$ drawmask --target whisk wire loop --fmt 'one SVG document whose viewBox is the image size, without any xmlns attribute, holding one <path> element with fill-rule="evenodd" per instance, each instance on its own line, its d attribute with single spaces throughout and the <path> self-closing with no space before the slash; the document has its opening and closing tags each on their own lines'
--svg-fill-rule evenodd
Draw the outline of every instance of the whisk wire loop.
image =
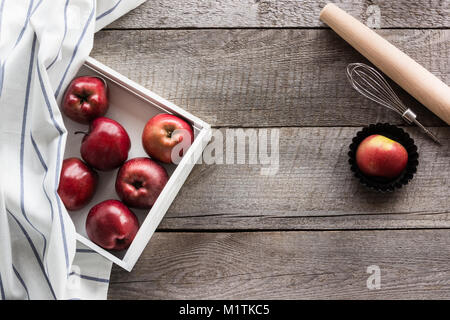
<svg viewBox="0 0 450 320">
<path fill-rule="evenodd" d="M 440 143 L 435 136 L 419 122 L 416 119 L 416 114 L 411 109 L 407 108 L 397 95 L 384 77 L 375 69 L 363 63 L 350 63 L 346 69 L 346 74 L 349 81 L 354 89 L 367 98 L 401 115 L 406 122 L 410 124 L 414 123 L 417 125 L 433 140 L 438 143 Z"/>
<path fill-rule="evenodd" d="M 347 68 L 347 76 L 351 84 L 360 94 L 396 112 L 401 115 L 407 110 L 406 106 L 403 104 L 384 78 L 374 69 L 362 63 L 352 63 Z"/>
</svg>

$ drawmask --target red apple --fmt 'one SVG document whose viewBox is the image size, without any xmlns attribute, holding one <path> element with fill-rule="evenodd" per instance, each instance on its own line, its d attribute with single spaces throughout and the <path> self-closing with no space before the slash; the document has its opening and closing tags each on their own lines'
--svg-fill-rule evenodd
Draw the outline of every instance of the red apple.
<svg viewBox="0 0 450 320">
<path fill-rule="evenodd" d="M 408 154 L 405 148 L 399 143 L 384 136 L 377 134 L 368 137 L 363 140 L 358 147 L 356 153 L 356 161 L 359 168 L 366 175 L 371 176 L 382 177 L 392 179 L 399 176 L 406 167 L 408 160 Z"/>
<path fill-rule="evenodd" d="M 185 121 L 178 117 L 168 114 L 159 114 L 148 121 L 143 131 L 142 138 L 142 143 L 145 150 L 150 157 L 166 163 L 174 163 L 175 161 L 174 156 L 178 156 L 182 157 L 183 153 L 183 149 L 187 149 L 192 143 L 194 139 L 194 134 L 191 126 Z M 174 148 L 182 142 L 187 145 L 179 150 L 176 155 L 171 155 Z"/>
<path fill-rule="evenodd" d="M 80 123 L 86 124 L 98 117 L 105 115 L 107 111 L 108 107 L 107 87 L 105 82 L 102 78 L 87 76 L 83 76 L 74 79 L 67 88 L 62 101 L 62 111 L 71 119 Z"/>
<path fill-rule="evenodd" d="M 78 210 L 84 207 L 92 198 L 96 189 L 98 181 L 98 174 L 93 170 L 87 166 L 84 162 L 77 158 L 68 158 L 63 161 L 59 185 L 57 191 L 67 210 Z"/>
<path fill-rule="evenodd" d="M 104 117 L 94 119 L 90 126 L 90 131 L 86 134 L 82 141 L 81 150 L 81 156 L 85 162 L 94 168 L 103 171 L 112 170 L 119 167 L 125 162 L 128 157 L 128 153 L 131 147 L 131 141 L 125 129 L 117 122 L 111 119 Z"/>
<path fill-rule="evenodd" d="M 117 200 L 106 200 L 94 206 L 89 212 L 86 222 L 86 231 L 88 236 L 93 242 L 102 247 L 109 250 L 123 250 L 129 247 L 135 236 L 139 228 L 139 223 L 137 218 L 134 213 L 127 208 L 123 203 Z"/>
<path fill-rule="evenodd" d="M 166 184 L 169 178 L 165 168 L 149 158 L 135 158 L 126 162 L 120 169 L 118 173 L 115 186 L 117 194 L 123 202 L 129 206 L 137 208 L 151 208 Z"/>
</svg>

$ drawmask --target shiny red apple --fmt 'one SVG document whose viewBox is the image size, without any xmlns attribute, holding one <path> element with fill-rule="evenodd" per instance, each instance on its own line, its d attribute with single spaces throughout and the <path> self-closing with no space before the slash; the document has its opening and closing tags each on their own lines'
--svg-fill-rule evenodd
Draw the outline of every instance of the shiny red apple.
<svg viewBox="0 0 450 320">
<path fill-rule="evenodd" d="M 151 208 L 166 184 L 169 178 L 166 169 L 149 158 L 135 158 L 126 162 L 120 169 L 117 176 L 115 186 L 117 194 L 124 203 L 131 207 L 147 209 Z"/>
<path fill-rule="evenodd" d="M 89 212 L 86 222 L 86 231 L 89 238 L 95 243 L 103 248 L 110 250 L 122 250 L 127 249 L 132 242 L 139 228 L 139 223 L 135 214 L 131 211 L 121 202 L 117 200 L 106 200 L 94 206 Z"/>
<path fill-rule="evenodd" d="M 359 168 L 363 173 L 369 176 L 382 177 L 392 179 L 400 175 L 406 167 L 408 160 L 408 154 L 405 148 L 399 143 L 382 135 L 377 134 L 366 137 L 359 145 L 356 152 L 356 161 Z"/>
<path fill-rule="evenodd" d="M 98 174 L 84 163 L 84 162 L 77 158 L 68 158 L 63 161 L 59 185 L 57 191 L 67 210 L 78 210 L 84 207 L 92 198 L 96 189 L 98 181 Z"/>
<path fill-rule="evenodd" d="M 194 134 L 191 126 L 187 122 L 180 118 L 169 114 L 159 114 L 148 121 L 143 131 L 142 138 L 142 143 L 145 150 L 150 157 L 166 163 L 176 163 L 178 159 L 175 159 L 183 156 L 183 150 L 187 149 L 192 143 L 194 139 Z M 183 149 L 178 146 L 179 150 L 175 149 L 180 143 L 183 143 Z"/>
<path fill-rule="evenodd" d="M 67 89 L 62 100 L 62 111 L 71 119 L 80 123 L 86 124 L 98 117 L 104 116 L 108 109 L 108 96 L 106 82 L 102 79 L 97 77 L 87 76 L 81 76 L 83 77 L 78 77 L 72 80 Z"/>
<path fill-rule="evenodd" d="M 90 131 L 86 134 L 82 141 L 80 153 L 85 162 L 94 168 L 103 171 L 108 171 L 119 167 L 127 160 L 129 151 L 131 147 L 131 142 L 127 132 L 119 123 L 111 119 L 104 117 L 94 119 L 90 126 Z"/>
</svg>

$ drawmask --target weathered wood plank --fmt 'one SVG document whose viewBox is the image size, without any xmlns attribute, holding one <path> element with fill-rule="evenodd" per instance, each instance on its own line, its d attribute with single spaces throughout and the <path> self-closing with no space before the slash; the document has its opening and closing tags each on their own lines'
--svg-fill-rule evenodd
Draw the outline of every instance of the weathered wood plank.
<svg viewBox="0 0 450 320">
<path fill-rule="evenodd" d="M 190 111 L 215 126 L 234 127 L 309 126 L 358 126 L 379 121 L 403 124 L 402 119 L 396 114 L 360 96 L 348 83 L 345 73 L 346 64 L 366 60 L 331 30 L 276 30 L 179 30 L 101 31 L 96 36 L 92 56 L 141 84 Z M 450 83 L 450 30 L 380 30 L 381 34 L 413 57 L 445 82 Z M 417 112 L 421 121 L 427 125 L 444 126 L 443 122 L 395 85 L 396 90 L 407 105 Z"/>
<path fill-rule="evenodd" d="M 325 27 L 318 19 L 320 11 L 328 1 L 321 1 L 307 0 L 303 1 L 293 0 L 220 0 L 216 1 L 204 0 L 186 0 L 182 1 L 164 0 L 152 0 L 145 3 L 135 10 L 110 25 L 109 28 L 206 28 L 273 27 Z M 381 28 L 427 28 L 446 27 L 450 26 L 450 11 L 448 1 L 429 0 L 411 1 L 404 0 L 398 1 L 381 0 L 377 1 L 369 1 L 339 0 L 332 1 L 348 12 L 362 21 L 371 24 L 375 16 L 380 15 Z"/>
<path fill-rule="evenodd" d="M 354 178 L 347 162 L 348 147 L 359 128 L 281 128 L 279 134 L 279 169 L 275 175 L 265 175 L 260 171 L 269 165 L 249 164 L 248 140 L 246 143 L 246 157 L 241 155 L 239 159 L 245 159 L 245 164 L 202 164 L 196 166 L 167 213 L 160 226 L 160 230 L 211 229 L 365 229 L 400 228 L 429 228 L 450 227 L 450 202 L 449 198 L 450 176 L 450 127 L 432 128 L 444 144 L 441 148 L 428 139 L 416 128 L 405 128 L 415 140 L 420 154 L 418 171 L 413 180 L 405 187 L 391 194 L 380 194 L 367 189 Z M 226 130 L 221 131 L 225 141 Z M 222 152 L 225 156 L 225 146 Z"/>
<path fill-rule="evenodd" d="M 131 274 L 115 266 L 112 273 L 109 294 L 109 299 L 450 299 L 450 271 L 448 267 L 450 256 L 450 230 L 390 230 L 386 231 L 301 232 L 206 233 L 156 233 Z M 367 286 L 367 266 L 376 265 L 381 268 L 381 289 L 369 290 Z"/>
</svg>

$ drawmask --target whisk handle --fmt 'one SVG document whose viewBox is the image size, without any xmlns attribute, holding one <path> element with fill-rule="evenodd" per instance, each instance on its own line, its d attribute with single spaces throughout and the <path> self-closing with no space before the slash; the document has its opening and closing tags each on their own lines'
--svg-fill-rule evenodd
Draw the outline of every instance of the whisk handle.
<svg viewBox="0 0 450 320">
<path fill-rule="evenodd" d="M 421 128 L 421 130 L 429 136 L 433 141 L 439 145 L 442 145 L 435 135 L 425 127 L 418 121 L 415 119 L 414 118 L 412 122 L 417 125 L 417 126 Z"/>
<path fill-rule="evenodd" d="M 442 145 L 441 144 L 435 135 L 424 126 L 416 119 L 416 115 L 412 110 L 408 108 L 402 115 L 403 119 L 410 124 L 415 124 L 435 142 L 440 145 Z"/>
</svg>

